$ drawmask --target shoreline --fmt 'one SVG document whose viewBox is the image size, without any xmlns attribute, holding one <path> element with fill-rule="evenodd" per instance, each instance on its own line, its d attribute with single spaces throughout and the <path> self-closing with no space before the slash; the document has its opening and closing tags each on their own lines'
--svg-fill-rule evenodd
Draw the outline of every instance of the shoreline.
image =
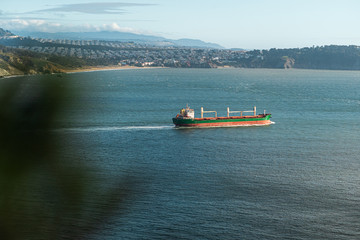
<svg viewBox="0 0 360 240">
<path fill-rule="evenodd" d="M 146 67 L 126 66 L 121 66 L 115 65 L 113 66 L 98 66 L 88 67 L 73 69 L 63 69 L 63 72 L 55 73 L 50 73 L 53 74 L 69 74 L 87 72 L 105 71 L 118 70 L 122 70 L 141 69 L 157 69 L 168 68 L 166 67 Z M 0 76 L 0 79 L 4 79 L 9 78 L 26 76 L 45 75 L 47 74 L 39 73 L 35 73 L 37 74 L 20 74 L 8 75 Z"/>
<path fill-rule="evenodd" d="M 119 70 L 138 69 L 156 69 L 167 68 L 165 67 L 145 67 L 127 66 L 119 66 L 115 65 L 113 66 L 101 66 L 87 67 L 75 69 L 68 69 L 64 70 L 64 73 L 72 73 L 89 72 L 102 71 L 115 70 Z"/>
<path fill-rule="evenodd" d="M 123 70 L 147 69 L 158 69 L 173 68 L 171 67 L 157 67 L 159 66 L 154 67 L 148 66 L 144 67 L 130 66 L 123 66 L 113 65 L 111 66 L 91 66 L 81 68 L 69 69 L 62 69 L 62 72 L 54 73 L 49 73 L 52 74 L 69 74 L 80 73 L 91 72 L 102 71 Z M 323 69 L 311 69 L 293 68 L 289 69 L 267 68 L 239 68 L 231 66 L 219 66 L 215 68 L 199 68 L 202 69 L 263 69 L 284 70 L 288 71 L 291 70 L 296 70 L 321 71 L 360 71 L 360 70 L 355 70 Z M 47 75 L 48 74 L 40 73 L 36 73 L 34 74 L 24 74 L 4 75 L 0 75 L 0 80 L 9 78 L 27 76 L 43 75 Z M 193 69 L 195 68 L 190 68 Z"/>
<path fill-rule="evenodd" d="M 55 73 L 50 73 L 53 74 L 66 74 L 83 73 L 88 72 L 105 71 L 118 70 L 147 69 L 159 69 L 172 68 L 170 67 L 157 67 L 159 66 L 154 67 L 148 66 L 144 67 L 130 66 L 125 66 L 113 65 L 111 66 L 90 66 L 81 68 L 69 69 L 63 69 L 63 72 Z M 41 73 L 38 73 L 34 74 L 28 74 L 10 75 L 0 76 L 0 80 L 1 79 L 16 77 L 26 76 L 43 75 L 47 75 L 45 74 Z M 218 69 L 229 69 L 234 68 L 236 67 L 226 66 L 222 66 L 220 67 L 215 68 Z M 208 69 L 212 69 L 214 68 L 210 68 Z"/>
</svg>

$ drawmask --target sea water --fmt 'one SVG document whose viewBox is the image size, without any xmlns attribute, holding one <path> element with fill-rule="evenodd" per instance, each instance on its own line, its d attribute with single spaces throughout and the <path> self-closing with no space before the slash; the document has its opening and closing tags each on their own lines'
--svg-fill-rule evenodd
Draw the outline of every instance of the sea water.
<svg viewBox="0 0 360 240">
<path fill-rule="evenodd" d="M 72 92 L 72 101 L 63 118 L 57 119 L 57 132 L 64 141 L 61 148 L 64 157 L 74 154 L 95 169 L 105 185 L 115 179 L 129 178 L 137 180 L 132 186 L 131 199 L 100 226 L 98 230 L 88 235 L 87 239 L 360 239 L 360 76 L 360 71 L 286 70 L 256 69 L 141 69 L 67 74 L 60 79 L 67 82 Z M 171 119 L 187 104 L 195 110 L 195 116 L 200 117 L 200 107 L 217 112 L 219 116 L 226 116 L 226 108 L 233 110 L 251 110 L 256 105 L 258 113 L 271 113 L 274 125 L 258 127 L 208 128 L 200 129 L 174 129 Z M 92 217 L 97 218 L 95 210 Z"/>
</svg>

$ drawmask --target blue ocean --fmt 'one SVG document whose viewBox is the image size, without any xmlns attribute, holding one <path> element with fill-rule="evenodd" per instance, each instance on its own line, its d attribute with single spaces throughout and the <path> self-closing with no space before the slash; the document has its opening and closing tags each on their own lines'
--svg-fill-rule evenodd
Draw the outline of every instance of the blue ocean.
<svg viewBox="0 0 360 240">
<path fill-rule="evenodd" d="M 96 177 L 93 181 L 107 189 L 115 180 L 132 179 L 131 192 L 122 203 L 122 207 L 114 211 L 111 217 L 101 223 L 97 231 L 93 231 L 83 238 L 90 239 L 360 239 L 360 71 L 243 69 L 137 69 L 90 72 L 67 74 L 60 78 L 50 76 L 58 81 L 67 82 L 71 91 L 67 96 L 70 104 L 62 116 L 56 119 L 56 132 L 62 140 L 59 152 L 63 158 L 76 156 L 78 160 L 87 164 Z M 271 113 L 274 124 L 266 126 L 189 129 L 178 129 L 173 126 L 172 118 L 187 104 L 195 110 L 195 117 L 200 117 L 200 108 L 217 111 L 218 116 L 226 116 L 226 108 L 233 110 L 251 110 L 256 105 L 258 113 Z M 17 78 L 34 80 L 40 76 Z M 90 218 L 97 218 L 97 211 L 93 211 Z"/>
</svg>

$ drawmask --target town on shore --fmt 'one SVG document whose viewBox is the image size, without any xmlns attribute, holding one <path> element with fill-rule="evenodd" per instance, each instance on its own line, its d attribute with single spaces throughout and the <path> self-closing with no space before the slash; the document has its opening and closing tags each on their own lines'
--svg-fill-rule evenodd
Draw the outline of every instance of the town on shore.
<svg viewBox="0 0 360 240">
<path fill-rule="evenodd" d="M 44 39 L 18 36 L 0 28 L 0 76 L 45 73 L 64 72 L 103 66 L 132 67 L 165 67 L 188 68 L 209 68 L 226 67 L 249 68 L 285 68 L 353 70 L 360 70 L 360 46 L 338 46 L 334 45 L 287 49 L 254 50 L 232 49 L 223 49 L 175 46 L 156 46 L 145 42 L 123 41 L 88 40 Z"/>
</svg>

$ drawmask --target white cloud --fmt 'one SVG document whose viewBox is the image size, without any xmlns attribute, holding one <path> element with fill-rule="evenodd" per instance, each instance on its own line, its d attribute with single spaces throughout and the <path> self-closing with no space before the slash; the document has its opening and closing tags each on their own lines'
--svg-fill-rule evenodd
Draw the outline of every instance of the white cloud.
<svg viewBox="0 0 360 240">
<path fill-rule="evenodd" d="M 44 20 L 34 19 L 27 20 L 23 19 L 13 19 L 9 20 L 4 20 L 0 22 L 3 28 L 6 29 L 11 30 L 32 31 L 49 31 L 52 29 L 60 29 L 62 28 L 61 24 L 57 23 L 50 23 Z"/>
<path fill-rule="evenodd" d="M 112 23 L 110 24 L 103 24 L 99 26 L 92 26 L 90 27 L 94 27 L 98 30 L 96 31 L 115 31 L 122 32 L 137 33 L 141 33 L 141 32 L 129 27 L 122 27 L 120 26 L 116 23 Z"/>
<path fill-rule="evenodd" d="M 90 2 L 88 3 L 66 4 L 65 4 L 51 8 L 35 11 L 29 13 L 54 12 L 73 12 L 91 14 L 122 14 L 126 13 L 126 12 L 125 8 L 129 7 L 152 6 L 156 4 L 129 3 L 117 2 Z"/>
<path fill-rule="evenodd" d="M 147 31 L 143 31 L 131 28 L 132 27 L 121 26 L 117 23 L 103 24 L 97 25 L 91 24 L 87 24 L 75 25 L 55 23 L 40 19 L 32 19 L 28 20 L 22 19 L 12 19 L 10 20 L 6 20 L 0 21 L 2 28 L 12 31 L 18 31 L 41 32 L 49 32 L 53 33 L 58 32 L 88 32 L 109 31 L 126 32 L 130 33 L 143 34 L 152 34 Z"/>
</svg>

